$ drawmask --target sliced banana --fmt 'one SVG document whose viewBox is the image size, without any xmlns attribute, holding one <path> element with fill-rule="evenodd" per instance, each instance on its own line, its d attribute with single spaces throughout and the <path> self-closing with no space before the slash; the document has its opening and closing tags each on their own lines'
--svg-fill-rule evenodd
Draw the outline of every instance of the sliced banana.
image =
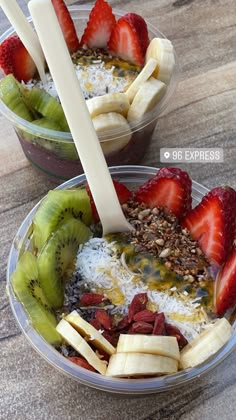
<svg viewBox="0 0 236 420">
<path fill-rule="evenodd" d="M 129 142 L 132 135 L 130 127 L 125 117 L 122 115 L 115 112 L 108 112 L 110 113 L 101 114 L 97 116 L 92 119 L 95 129 L 99 136 L 100 132 L 104 133 L 109 130 L 115 129 L 119 129 L 123 131 L 122 135 L 118 133 L 113 135 L 109 136 L 109 140 L 101 140 L 100 143 L 104 153 L 106 155 L 116 152 L 120 150 L 126 146 Z"/>
<path fill-rule="evenodd" d="M 101 333 L 97 330 L 89 323 L 85 320 L 75 311 L 74 311 L 65 317 L 65 320 L 69 322 L 72 326 L 74 328 L 84 337 L 87 342 L 91 342 L 95 347 L 104 351 L 108 354 L 110 355 L 115 353 L 116 349 L 105 339 Z"/>
<path fill-rule="evenodd" d="M 153 336 L 134 334 L 136 335 L 125 334 L 121 334 L 118 341 L 117 348 L 117 353 L 125 352 L 126 353 L 130 353 L 134 352 L 139 353 L 154 354 L 169 357 L 174 359 L 179 360 L 180 356 L 179 348 L 177 340 L 175 337 L 165 336 Z"/>
<path fill-rule="evenodd" d="M 207 360 L 210 356 L 214 354 L 228 341 L 232 334 L 233 330 L 231 325 L 226 318 L 221 318 L 200 334 L 185 347 L 180 353 L 180 366 L 184 369 L 195 366 Z"/>
<path fill-rule="evenodd" d="M 154 58 L 151 57 L 146 63 L 145 65 L 134 81 L 132 83 L 127 90 L 126 93 L 130 102 L 131 104 L 140 86 L 149 79 L 157 67 L 158 65 L 158 61 Z"/>
<path fill-rule="evenodd" d="M 178 368 L 178 361 L 174 359 L 168 357 L 150 354 L 138 353 L 116 353 L 110 357 L 110 358 L 106 373 L 106 376 L 119 377 L 135 376 L 136 377 L 146 375 L 160 375 L 169 374 L 177 372 Z"/>
<path fill-rule="evenodd" d="M 98 372 L 104 375 L 106 372 L 107 367 L 106 362 L 99 359 L 98 357 L 85 340 L 66 320 L 62 319 L 57 326 L 56 329 L 69 345 L 73 347 L 76 351 L 86 359 L 90 365 L 94 367 Z"/>
<path fill-rule="evenodd" d="M 148 47 L 146 52 L 145 61 L 148 62 L 152 57 L 158 61 L 158 65 L 155 73 L 154 71 L 154 76 L 168 85 L 172 76 L 175 65 L 175 60 L 174 49 L 172 44 L 170 40 L 162 38 L 153 38 L 150 43 Z"/>
<path fill-rule="evenodd" d="M 99 96 L 89 99 L 86 101 L 88 109 L 92 118 L 100 114 L 111 112 L 116 112 L 123 115 L 124 116 L 126 116 L 128 112 L 130 104 L 127 96 L 126 93 L 110 93 L 105 95 Z"/>
<path fill-rule="evenodd" d="M 166 85 L 161 81 L 152 77 L 142 84 L 135 96 L 131 105 L 130 106 L 129 111 L 127 117 L 128 122 L 132 122 L 140 119 L 149 111 L 151 111 L 162 98 L 166 91 Z"/>
</svg>

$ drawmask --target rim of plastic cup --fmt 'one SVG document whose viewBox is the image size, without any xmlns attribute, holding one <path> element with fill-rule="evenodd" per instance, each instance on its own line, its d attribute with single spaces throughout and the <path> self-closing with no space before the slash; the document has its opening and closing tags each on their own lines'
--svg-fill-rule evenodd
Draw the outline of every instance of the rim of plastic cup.
<svg viewBox="0 0 236 420">
<path fill-rule="evenodd" d="M 69 377 L 83 384 L 93 388 L 113 393 L 134 395 L 143 394 L 158 393 L 170 390 L 202 376 L 221 363 L 236 347 L 236 320 L 233 325 L 234 332 L 229 341 L 216 353 L 203 363 L 194 368 L 190 368 L 179 372 L 175 374 L 152 378 L 138 379 L 128 379 L 112 378 L 100 375 L 79 367 L 65 358 L 52 346 L 45 341 L 33 328 L 26 314 L 22 305 L 16 298 L 12 289 L 10 279 L 15 267 L 22 248 L 27 243 L 27 239 L 30 231 L 32 218 L 40 203 L 40 201 L 28 214 L 21 225 L 13 241 L 8 259 L 7 274 L 7 289 L 9 297 L 11 309 L 21 329 L 36 351 L 51 365 Z M 109 168 L 113 177 L 126 177 L 127 182 L 134 180 L 138 183 L 138 177 L 147 176 L 153 176 L 157 172 L 158 168 L 145 166 L 126 165 L 128 166 L 115 166 Z M 86 179 L 85 175 L 82 174 L 58 186 L 54 189 L 60 189 L 71 188 L 83 184 Z M 192 190 L 195 203 L 199 202 L 203 196 L 208 192 L 208 189 L 193 180 Z"/>
<path fill-rule="evenodd" d="M 0 98 L 0 112 L 18 128 L 26 131 L 36 136 L 41 136 L 53 141 L 66 141 L 73 142 L 72 135 L 68 132 L 64 132 L 47 129 L 43 127 L 39 127 L 29 122 L 18 116 L 5 105 Z M 175 67 L 169 84 L 166 93 L 154 109 L 145 114 L 144 118 L 129 124 L 129 129 L 133 133 L 146 127 L 158 118 L 168 106 L 171 98 L 176 90 L 178 69 L 178 58 L 174 49 L 175 59 Z M 99 133 L 99 141 L 112 141 L 127 134 L 127 128 L 117 128 L 115 129 L 108 130 L 103 134 Z M 87 18 L 92 8 L 87 6 L 78 6 L 68 6 L 70 12 L 75 13 L 79 11 L 82 13 L 78 16 L 73 16 L 74 20 Z M 154 37 L 166 38 L 166 36 L 150 23 L 146 20 L 149 32 Z M 15 33 L 15 32 L 12 26 L 0 36 L 0 44 L 8 37 L 14 33 Z M 114 8 L 113 12 L 116 16 L 120 17 L 127 12 L 120 10 Z M 30 23 L 32 20 L 30 16 L 27 18 Z M 4 75 L 1 71 L 0 74 Z"/>
</svg>

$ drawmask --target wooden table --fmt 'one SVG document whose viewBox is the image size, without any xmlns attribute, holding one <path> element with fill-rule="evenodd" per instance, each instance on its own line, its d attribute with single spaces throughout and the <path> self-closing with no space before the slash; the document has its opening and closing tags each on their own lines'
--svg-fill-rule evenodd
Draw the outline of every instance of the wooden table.
<svg viewBox="0 0 236 420">
<path fill-rule="evenodd" d="M 62 419 L 99 420 L 104 418 L 129 420 L 142 419 L 150 420 L 179 419 L 187 420 L 200 419 L 214 420 L 219 417 L 224 420 L 235 418 L 236 412 L 236 385 L 235 381 L 236 351 L 215 369 L 203 377 L 174 391 L 163 394 L 135 398 L 117 397 L 88 388 L 74 382 L 53 369 L 32 349 L 18 328 L 11 312 L 5 290 L 6 265 L 11 243 L 18 227 L 28 212 L 41 197 L 54 185 L 36 172 L 25 158 L 17 139 L 9 123 L 1 115 L 0 120 L 0 175 L 1 179 L 0 198 L 0 212 L 1 216 L 0 233 L 0 352 L 1 356 L 0 369 L 0 418 L 4 420 Z M 139 13 L 155 25 L 173 41 L 179 58 L 179 82 L 177 91 L 171 105 L 158 122 L 151 146 L 142 163 L 154 166 L 159 166 L 159 147 L 222 147 L 224 151 L 224 163 L 179 165 L 187 169 L 192 178 L 210 188 L 219 185 L 227 184 L 236 187 L 236 33 L 236 9 L 235 0 L 166 0 L 156 1 L 152 0 L 116 1 L 109 1 L 116 8 Z M 8 27 L 8 22 L 0 11 L 1 33 Z M 27 9 L 24 0 L 18 1 L 27 15 Z M 88 2 L 80 0 L 81 5 Z"/>
</svg>

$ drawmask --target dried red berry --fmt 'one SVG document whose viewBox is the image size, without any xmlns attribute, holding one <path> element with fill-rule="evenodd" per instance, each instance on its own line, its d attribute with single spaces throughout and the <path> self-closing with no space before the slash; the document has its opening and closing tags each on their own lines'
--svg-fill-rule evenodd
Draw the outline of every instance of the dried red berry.
<svg viewBox="0 0 236 420">
<path fill-rule="evenodd" d="M 87 361 L 87 360 L 82 357 L 68 357 L 68 359 L 79 366 L 84 368 L 93 372 L 97 372 L 96 371 Z"/>
<path fill-rule="evenodd" d="M 140 294 L 136 294 L 132 300 L 129 307 L 128 316 L 129 321 L 132 321 L 135 314 L 145 309 L 148 301 L 148 298 L 147 293 L 138 293 Z"/>
<path fill-rule="evenodd" d="M 118 338 L 119 338 L 119 334 L 111 334 L 107 331 L 103 331 L 102 334 L 107 341 L 108 341 L 115 347 L 117 346 Z"/>
<path fill-rule="evenodd" d="M 153 312 L 147 309 L 145 309 L 135 314 L 133 318 L 134 322 L 135 321 L 154 322 L 156 317 L 156 313 Z"/>
<path fill-rule="evenodd" d="M 113 320 L 111 316 L 109 316 L 107 312 L 103 309 L 97 309 L 95 313 L 95 317 L 106 330 L 110 330 L 112 327 L 112 322 Z"/>
<path fill-rule="evenodd" d="M 153 329 L 153 325 L 150 324 L 146 322 L 140 321 L 133 323 L 128 331 L 129 334 L 151 334 Z"/>
<path fill-rule="evenodd" d="M 81 296 L 80 301 L 80 306 L 87 306 L 98 305 L 108 299 L 103 295 L 94 293 L 85 293 Z"/>
<path fill-rule="evenodd" d="M 127 315 L 125 315 L 118 323 L 114 329 L 116 330 L 114 331 L 121 331 L 127 329 L 130 325 L 130 323 Z"/>
<path fill-rule="evenodd" d="M 90 322 L 91 325 L 98 330 L 102 329 L 102 327 L 100 323 L 97 319 L 91 319 Z"/>
<path fill-rule="evenodd" d="M 186 338 L 183 335 L 178 328 L 170 324 L 166 323 L 165 322 L 165 326 L 167 334 L 167 335 L 176 337 L 180 350 L 188 344 L 188 342 Z"/>
<path fill-rule="evenodd" d="M 155 319 L 154 325 L 152 333 L 154 335 L 166 335 L 165 322 L 165 317 L 163 312 L 156 314 Z"/>
</svg>

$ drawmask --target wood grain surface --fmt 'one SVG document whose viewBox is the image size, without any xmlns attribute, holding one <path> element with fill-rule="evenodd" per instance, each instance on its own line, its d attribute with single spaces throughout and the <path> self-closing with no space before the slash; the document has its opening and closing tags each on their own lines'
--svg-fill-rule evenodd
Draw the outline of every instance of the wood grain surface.
<svg viewBox="0 0 236 420">
<path fill-rule="evenodd" d="M 55 185 L 36 172 L 25 158 L 11 125 L 4 117 L 0 117 L 0 257 L 0 420 L 36 420 L 53 419 L 101 420 L 105 418 L 109 420 L 163 420 L 167 419 L 198 420 L 233 419 L 236 415 L 236 351 L 216 368 L 204 376 L 171 392 L 130 398 L 103 393 L 78 384 L 52 368 L 33 350 L 17 326 L 10 309 L 5 289 L 6 266 L 11 243 L 20 224 L 29 211 L 46 192 Z M 149 150 L 141 163 L 153 166 L 160 166 L 160 147 L 222 147 L 224 151 L 224 163 L 202 164 L 194 163 L 180 166 L 188 171 L 192 178 L 210 188 L 219 185 L 227 184 L 236 188 L 236 0 L 151 0 L 111 1 L 112 7 L 141 14 L 173 41 L 179 60 L 178 87 L 171 104 L 164 115 L 160 116 Z M 0 10 L 0 33 L 4 32 L 10 24 Z M 26 1 L 20 0 L 23 11 L 28 15 Z M 78 4 L 92 4 L 80 0 Z"/>
</svg>

